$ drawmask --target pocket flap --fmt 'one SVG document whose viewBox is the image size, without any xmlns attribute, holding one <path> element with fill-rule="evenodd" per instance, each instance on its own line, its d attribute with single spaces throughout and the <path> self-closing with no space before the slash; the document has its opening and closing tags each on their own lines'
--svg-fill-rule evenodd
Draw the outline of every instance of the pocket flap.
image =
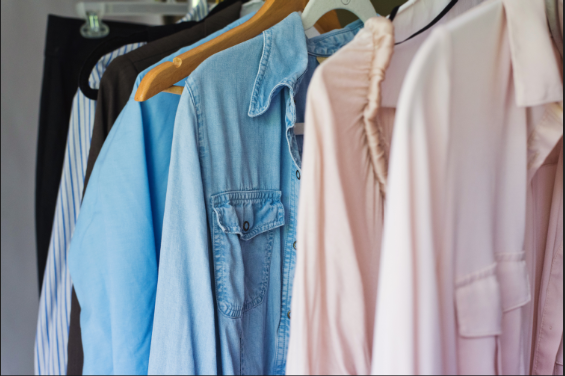
<svg viewBox="0 0 565 376">
<path fill-rule="evenodd" d="M 461 336 L 471 338 L 491 336 L 496 336 L 502 334 L 502 313 L 500 287 L 496 277 L 496 264 L 482 271 L 468 276 L 458 281 L 456 291 L 456 304 L 459 332 Z"/>
<path fill-rule="evenodd" d="M 212 206 L 217 215 L 218 224 L 225 233 L 239 235 L 242 240 L 247 241 L 262 233 L 284 225 L 285 223 L 285 212 L 281 200 L 282 193 L 279 191 L 254 191 L 234 192 L 219 194 L 212 197 Z"/>
<path fill-rule="evenodd" d="M 497 255 L 497 263 L 498 261 L 497 272 L 501 289 L 503 312 L 507 312 L 521 307 L 530 302 L 531 298 L 530 284 L 525 259 L 525 252 L 509 253 Z"/>
</svg>

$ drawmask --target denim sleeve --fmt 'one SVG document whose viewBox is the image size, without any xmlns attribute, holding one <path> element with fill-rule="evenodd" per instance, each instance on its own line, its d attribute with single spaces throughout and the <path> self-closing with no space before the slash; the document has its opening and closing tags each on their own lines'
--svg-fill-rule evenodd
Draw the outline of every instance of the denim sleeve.
<svg viewBox="0 0 565 376">
<path fill-rule="evenodd" d="M 186 85 L 176 114 L 175 127 L 167 193 L 154 323 L 149 364 L 149 374 L 218 374 L 216 362 L 216 345 L 213 289 L 214 283 L 210 266 L 213 262 L 209 254 L 209 239 L 204 191 L 199 158 L 198 131 L 197 115 L 189 85 Z"/>
</svg>

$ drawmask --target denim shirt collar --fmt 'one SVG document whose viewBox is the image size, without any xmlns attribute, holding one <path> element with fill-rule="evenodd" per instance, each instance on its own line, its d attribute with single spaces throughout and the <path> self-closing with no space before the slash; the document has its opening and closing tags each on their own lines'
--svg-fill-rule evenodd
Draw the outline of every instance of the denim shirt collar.
<svg viewBox="0 0 565 376">
<path fill-rule="evenodd" d="M 290 89 L 291 97 L 293 97 L 300 82 L 307 69 L 308 61 L 308 54 L 325 57 L 332 55 L 351 40 L 363 26 L 362 21 L 357 21 L 340 30 L 333 31 L 310 39 L 306 39 L 300 13 L 295 12 L 278 24 L 263 33 L 264 46 L 258 72 L 252 93 L 251 102 L 248 114 L 251 117 L 256 117 L 265 113 L 268 109 L 274 96 L 286 86 Z"/>
</svg>

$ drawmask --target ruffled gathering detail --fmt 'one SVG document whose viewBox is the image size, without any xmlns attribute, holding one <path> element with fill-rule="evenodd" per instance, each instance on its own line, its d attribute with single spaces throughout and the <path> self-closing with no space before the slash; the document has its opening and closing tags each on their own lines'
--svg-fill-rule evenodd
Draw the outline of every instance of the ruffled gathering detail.
<svg viewBox="0 0 565 376">
<path fill-rule="evenodd" d="M 381 104 L 382 96 L 381 85 L 385 78 L 385 73 L 389 66 L 393 55 L 395 39 L 394 38 L 394 27 L 391 21 L 383 17 L 377 17 L 369 20 L 365 23 L 365 27 L 362 32 L 368 32 L 372 34 L 373 48 L 373 55 L 372 64 L 369 77 L 370 81 L 368 93 L 368 101 L 364 113 L 364 118 L 365 130 L 367 138 L 373 170 L 379 185 L 382 196 L 386 198 L 386 188 L 388 173 L 388 154 L 389 146 L 382 127 L 379 123 L 377 117 Z"/>
</svg>

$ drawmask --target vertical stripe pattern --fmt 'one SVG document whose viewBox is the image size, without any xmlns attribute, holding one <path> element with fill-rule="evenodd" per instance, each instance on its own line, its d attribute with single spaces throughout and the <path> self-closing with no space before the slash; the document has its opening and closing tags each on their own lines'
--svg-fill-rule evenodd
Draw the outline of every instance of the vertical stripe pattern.
<svg viewBox="0 0 565 376">
<path fill-rule="evenodd" d="M 193 2 L 193 7 L 186 16 L 182 18 L 179 22 L 194 21 L 199 21 L 205 18 L 208 14 L 210 9 L 209 9 L 207 1 L 203 0 L 188 0 Z"/>
<path fill-rule="evenodd" d="M 65 375 L 67 366 L 67 350 L 71 302 L 72 284 L 67 264 L 67 254 L 75 224 L 78 218 L 84 184 L 84 180 L 92 133 L 96 102 L 85 97 L 79 89 L 74 97 L 69 125 L 69 129 L 62 175 L 58 194 L 51 238 L 40 300 L 34 357 L 35 373 L 41 375 Z M 89 81 L 91 87 L 98 88 L 103 73 L 112 60 L 137 48 L 146 43 L 138 43 L 125 46 L 102 57 L 92 71 Z"/>
<path fill-rule="evenodd" d="M 63 169 L 57 201 L 55 215 L 39 306 L 34 358 L 35 375 L 65 375 L 67 368 L 67 351 L 71 305 L 72 283 L 67 264 L 68 249 L 79 213 L 84 186 L 85 174 L 90 147 L 96 106 L 96 102 L 85 97 L 79 89 L 74 97 L 69 125 L 69 129 Z M 112 60 L 141 46 L 146 43 L 137 43 L 124 46 L 102 57 L 93 69 L 89 79 L 91 88 L 98 88 L 103 74 Z M 201 0 L 180 22 L 199 21 L 206 17 L 208 13 L 207 1 Z"/>
</svg>

